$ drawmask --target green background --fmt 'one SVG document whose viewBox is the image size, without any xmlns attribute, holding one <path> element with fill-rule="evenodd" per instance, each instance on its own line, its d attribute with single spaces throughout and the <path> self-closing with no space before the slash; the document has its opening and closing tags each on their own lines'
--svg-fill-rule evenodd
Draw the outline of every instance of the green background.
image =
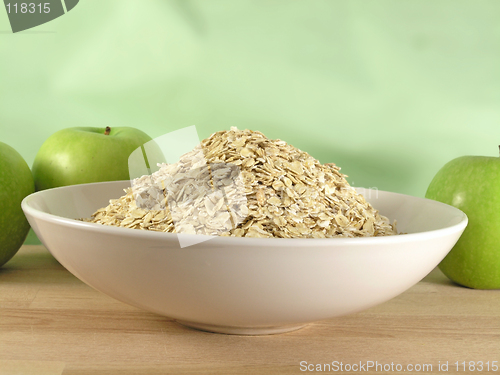
<svg viewBox="0 0 500 375">
<path fill-rule="evenodd" d="M 436 171 L 449 160 L 462 155 L 497 155 L 500 142 L 500 1 L 437 1 L 417 0 L 396 1 L 204 0 L 115 0 L 97 1 L 83 0 L 70 13 L 33 29 L 12 35 L 6 12 L 0 11 L 0 139 L 20 152 L 30 166 L 43 141 L 58 129 L 74 126 L 130 126 L 139 128 L 154 137 L 195 124 L 201 138 L 231 126 L 259 130 L 271 138 L 280 138 L 325 162 L 335 162 L 353 185 L 422 196 Z"/>
</svg>

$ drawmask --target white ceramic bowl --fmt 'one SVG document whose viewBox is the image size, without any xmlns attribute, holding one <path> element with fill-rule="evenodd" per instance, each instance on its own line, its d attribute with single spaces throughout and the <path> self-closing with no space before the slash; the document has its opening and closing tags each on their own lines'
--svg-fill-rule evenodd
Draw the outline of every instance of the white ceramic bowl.
<svg viewBox="0 0 500 375">
<path fill-rule="evenodd" d="M 384 215 L 398 222 L 398 230 L 409 234 L 396 236 L 369 238 L 299 239 L 265 239 L 217 237 L 190 247 L 180 248 L 176 234 L 153 232 L 105 226 L 73 220 L 91 215 L 95 210 L 108 204 L 109 199 L 123 195 L 123 188 L 130 185 L 129 181 L 70 186 L 38 192 L 25 198 L 21 206 L 36 234 L 58 261 L 78 278 L 98 290 L 125 303 L 172 318 L 185 325 L 208 331 L 239 334 L 264 334 L 284 332 L 299 328 L 311 322 L 360 311 L 393 298 L 421 280 L 446 256 L 467 225 L 467 216 L 456 208 L 431 200 L 382 191 L 357 189 Z"/>
</svg>

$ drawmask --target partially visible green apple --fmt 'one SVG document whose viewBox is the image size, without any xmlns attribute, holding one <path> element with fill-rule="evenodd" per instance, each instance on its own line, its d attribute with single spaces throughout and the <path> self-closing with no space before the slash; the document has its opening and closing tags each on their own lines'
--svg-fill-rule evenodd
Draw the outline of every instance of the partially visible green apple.
<svg viewBox="0 0 500 375">
<path fill-rule="evenodd" d="M 12 258 L 22 245 L 28 233 L 30 226 L 21 208 L 21 201 L 28 195 L 34 192 L 34 183 L 32 174 L 26 162 L 18 152 L 4 143 L 0 142 L 0 266 L 4 265 L 8 260 Z"/>
<path fill-rule="evenodd" d="M 75 127 L 61 130 L 50 136 L 42 145 L 35 158 L 32 170 L 37 191 L 62 186 L 105 181 L 126 180 L 130 178 L 128 164 L 129 155 L 136 149 L 151 140 L 149 136 L 140 130 L 129 127 L 100 128 L 96 127 Z"/>
<path fill-rule="evenodd" d="M 426 197 L 454 206 L 463 211 L 468 217 L 468 225 L 461 237 L 450 252 L 439 265 L 443 273 L 453 281 L 464 286 L 477 289 L 500 289 L 500 157 L 462 156 L 449 162 L 439 171 L 431 182 L 426 193 Z"/>
</svg>

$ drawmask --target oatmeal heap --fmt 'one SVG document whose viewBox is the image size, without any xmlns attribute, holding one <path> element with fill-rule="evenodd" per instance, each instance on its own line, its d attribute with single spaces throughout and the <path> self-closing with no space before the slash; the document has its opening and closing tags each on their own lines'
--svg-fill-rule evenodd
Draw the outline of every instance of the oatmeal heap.
<svg viewBox="0 0 500 375">
<path fill-rule="evenodd" d="M 182 156 L 178 162 L 173 164 L 162 164 L 157 172 L 134 180 L 132 188 L 126 189 L 126 194 L 120 198 L 111 200 L 108 206 L 97 211 L 88 221 L 101 224 L 164 232 L 187 233 L 240 237 L 317 238 L 383 236 L 398 234 L 395 227 L 350 186 L 336 164 L 322 164 L 308 154 L 280 140 L 267 139 L 261 132 L 231 128 L 231 130 L 217 132 L 201 142 L 200 146 Z"/>
</svg>

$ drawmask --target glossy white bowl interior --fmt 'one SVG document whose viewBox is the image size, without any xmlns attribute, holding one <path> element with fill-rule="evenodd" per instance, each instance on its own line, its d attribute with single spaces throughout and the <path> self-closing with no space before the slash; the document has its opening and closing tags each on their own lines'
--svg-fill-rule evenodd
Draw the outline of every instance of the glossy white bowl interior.
<svg viewBox="0 0 500 375">
<path fill-rule="evenodd" d="M 91 215 L 95 210 L 108 204 L 109 199 L 123 195 L 123 188 L 130 185 L 129 180 L 64 187 L 38 192 L 25 198 L 22 207 L 32 227 L 42 242 L 62 265 L 84 282 L 107 295 L 134 306 L 173 318 L 184 324 L 209 331 L 242 334 L 262 334 L 283 332 L 299 328 L 307 323 L 360 311 L 393 298 L 424 278 L 449 252 L 467 225 L 467 216 L 456 208 L 431 200 L 377 190 L 357 189 L 385 216 L 397 221 L 399 230 L 408 234 L 396 236 L 368 238 L 300 239 L 264 239 L 217 237 L 190 247 L 180 248 L 177 235 L 105 226 L 73 220 Z"/>
</svg>

